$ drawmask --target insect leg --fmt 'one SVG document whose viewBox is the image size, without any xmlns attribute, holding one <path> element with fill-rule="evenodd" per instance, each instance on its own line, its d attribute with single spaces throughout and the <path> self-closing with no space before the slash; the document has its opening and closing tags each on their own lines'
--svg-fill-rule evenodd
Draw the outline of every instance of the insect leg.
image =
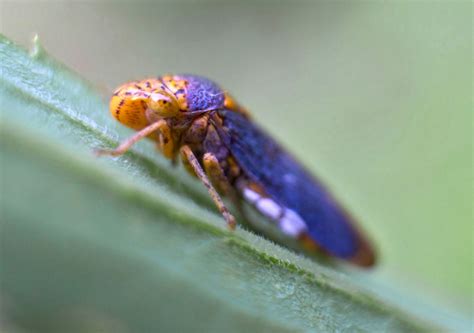
<svg viewBox="0 0 474 333">
<path fill-rule="evenodd" d="M 210 179 L 212 183 L 224 196 L 228 196 L 240 213 L 245 217 L 245 213 L 242 208 L 241 201 L 235 189 L 231 185 L 220 164 L 216 156 L 212 153 L 209 152 L 204 154 L 203 159 L 204 168 L 206 173 Z"/>
<path fill-rule="evenodd" d="M 189 164 L 193 169 L 196 175 L 203 183 L 208 190 L 209 194 L 226 221 L 230 229 L 235 229 L 236 222 L 234 217 L 228 210 L 218 193 L 209 180 L 190 147 L 186 145 L 181 147 L 181 154 L 182 158 L 186 159 Z"/>
<path fill-rule="evenodd" d="M 213 153 L 208 152 L 204 154 L 203 159 L 204 169 L 206 173 L 210 179 L 212 183 L 219 191 L 225 195 L 229 193 L 231 186 L 221 167 L 217 158 Z"/>
<path fill-rule="evenodd" d="M 99 149 L 95 150 L 95 154 L 98 156 L 106 155 L 117 156 L 123 155 L 125 153 L 137 142 L 158 130 L 163 126 L 163 122 L 166 126 L 166 122 L 164 120 L 160 120 L 153 123 L 144 128 L 133 135 L 124 141 L 115 149 L 111 150 L 103 149 Z"/>
<path fill-rule="evenodd" d="M 190 162 L 183 150 L 182 149 L 180 150 L 181 160 L 183 165 L 186 171 L 191 175 L 195 177 L 198 177 L 193 166 Z"/>
</svg>

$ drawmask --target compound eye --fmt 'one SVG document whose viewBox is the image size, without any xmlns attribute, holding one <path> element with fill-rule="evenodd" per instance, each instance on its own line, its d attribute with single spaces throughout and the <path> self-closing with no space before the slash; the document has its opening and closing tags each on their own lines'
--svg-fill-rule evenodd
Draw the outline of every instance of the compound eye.
<svg viewBox="0 0 474 333">
<path fill-rule="evenodd" d="M 161 93 L 155 92 L 151 94 L 149 101 L 149 108 L 155 112 L 158 115 L 162 117 L 171 117 L 175 116 L 179 114 L 179 108 L 175 100 L 171 96 Z"/>
</svg>

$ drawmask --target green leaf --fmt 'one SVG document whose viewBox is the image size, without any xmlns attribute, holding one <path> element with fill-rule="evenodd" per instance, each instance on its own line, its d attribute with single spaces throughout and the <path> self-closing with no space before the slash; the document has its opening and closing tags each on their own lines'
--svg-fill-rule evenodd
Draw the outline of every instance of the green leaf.
<svg viewBox="0 0 474 333">
<path fill-rule="evenodd" d="M 343 273 L 297 255 L 243 229 L 230 233 L 214 208 L 201 184 L 159 156 L 150 143 L 142 142 L 124 157 L 96 159 L 92 153 L 93 148 L 115 145 L 130 133 L 120 128 L 109 116 L 103 99 L 92 86 L 46 54 L 37 40 L 30 54 L 0 36 L 1 72 L 1 138 L 0 142 L 2 179 L 1 297 L 5 322 L 13 329 L 74 332 L 81 331 L 135 332 L 168 331 L 214 331 L 218 332 L 371 331 L 431 331 L 440 329 L 410 313 L 407 309 L 401 310 L 369 292 Z"/>
</svg>

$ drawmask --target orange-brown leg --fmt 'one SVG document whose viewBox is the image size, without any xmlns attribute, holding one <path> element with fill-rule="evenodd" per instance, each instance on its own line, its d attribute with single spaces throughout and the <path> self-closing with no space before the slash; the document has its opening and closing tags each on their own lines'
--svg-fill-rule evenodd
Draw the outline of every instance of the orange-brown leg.
<svg viewBox="0 0 474 333">
<path fill-rule="evenodd" d="M 123 155 L 125 153 L 136 143 L 151 134 L 157 131 L 162 127 L 167 125 L 164 120 L 160 120 L 153 123 L 144 128 L 133 135 L 124 141 L 115 149 L 111 150 L 103 149 L 99 149 L 95 150 L 95 154 L 98 156 L 106 155 L 117 156 Z"/>
<path fill-rule="evenodd" d="M 203 183 L 208 190 L 209 194 L 226 221 L 230 229 L 235 229 L 236 221 L 234 217 L 228 210 L 218 193 L 209 180 L 201 166 L 189 146 L 186 145 L 181 147 L 181 154 L 182 158 L 186 159 L 188 164 L 192 167 L 195 174 Z"/>
<path fill-rule="evenodd" d="M 203 157 L 203 161 L 204 169 L 207 175 L 210 179 L 212 183 L 218 190 L 218 191 L 224 195 L 226 195 L 231 191 L 231 187 L 217 158 L 214 154 L 210 153 L 205 153 Z"/>
<path fill-rule="evenodd" d="M 183 150 L 182 148 L 180 151 L 181 160 L 184 167 L 187 172 L 191 175 L 195 177 L 198 177 L 194 169 L 194 168 L 189 161 L 189 160 Z"/>
<path fill-rule="evenodd" d="M 219 192 L 226 196 L 231 200 L 244 219 L 248 220 L 242 206 L 242 203 L 235 189 L 231 185 L 220 164 L 217 158 L 214 154 L 210 153 L 205 153 L 203 159 L 204 169 L 212 184 L 217 188 Z"/>
</svg>

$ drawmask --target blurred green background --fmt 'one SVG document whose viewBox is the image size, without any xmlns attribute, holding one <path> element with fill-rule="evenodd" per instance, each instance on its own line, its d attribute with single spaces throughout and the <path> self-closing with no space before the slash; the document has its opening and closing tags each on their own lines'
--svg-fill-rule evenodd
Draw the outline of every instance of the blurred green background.
<svg viewBox="0 0 474 333">
<path fill-rule="evenodd" d="M 373 273 L 377 283 L 407 294 L 418 295 L 441 306 L 470 312 L 473 289 L 472 276 L 472 6 L 471 2 L 331 2 L 263 4 L 245 2 L 232 4 L 208 3 L 105 2 L 101 3 L 5 2 L 1 4 L 1 33 L 21 44 L 28 46 L 36 33 L 50 53 L 96 85 L 106 98 L 114 87 L 126 81 L 169 72 L 186 72 L 204 75 L 220 83 L 251 111 L 257 121 L 283 143 L 330 186 L 355 215 L 380 248 L 381 261 Z"/>
</svg>

